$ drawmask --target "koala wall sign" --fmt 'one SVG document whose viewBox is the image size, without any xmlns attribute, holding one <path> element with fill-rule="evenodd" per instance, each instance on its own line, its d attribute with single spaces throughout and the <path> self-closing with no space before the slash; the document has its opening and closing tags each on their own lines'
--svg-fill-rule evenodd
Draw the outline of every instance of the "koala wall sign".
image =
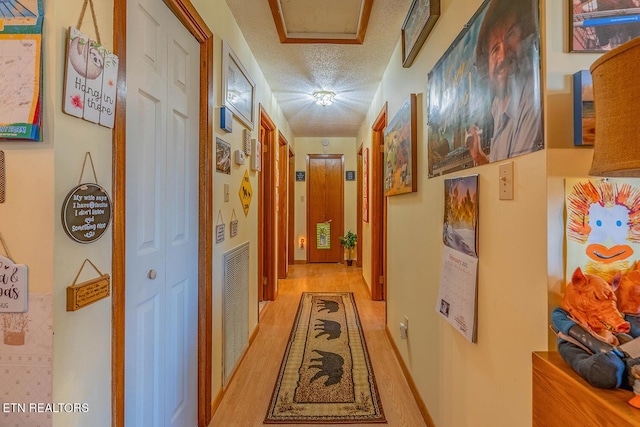
<svg viewBox="0 0 640 427">
<path fill-rule="evenodd" d="M 67 114 L 87 120 L 110 128 L 114 127 L 116 92 L 116 86 L 119 62 L 118 57 L 74 27 L 70 27 L 67 48 L 67 62 L 65 82 L 65 90 L 63 110 Z"/>
</svg>

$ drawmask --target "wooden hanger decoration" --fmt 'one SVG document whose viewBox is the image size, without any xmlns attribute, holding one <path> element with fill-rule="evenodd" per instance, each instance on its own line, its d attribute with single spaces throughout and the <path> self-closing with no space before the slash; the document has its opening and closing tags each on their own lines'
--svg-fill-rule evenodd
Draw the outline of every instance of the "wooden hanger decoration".
<svg viewBox="0 0 640 427">
<path fill-rule="evenodd" d="M 67 287 L 67 311 L 75 311 L 110 295 L 110 276 L 107 274 L 102 274 L 94 264 L 89 259 L 85 259 L 72 284 Z M 77 284 L 76 283 L 84 267 L 88 261 L 99 275 L 99 277 Z"/>
<path fill-rule="evenodd" d="M 4 239 L 0 233 L 0 242 L 5 252 L 6 257 L 0 255 L 0 313 L 19 313 L 26 312 L 28 307 L 27 274 L 27 265 L 15 264 L 12 259 Z"/>
<path fill-rule="evenodd" d="M 97 184 L 97 177 L 90 152 L 86 152 L 79 181 L 77 186 L 68 193 L 63 203 L 62 212 L 62 222 L 64 230 L 71 239 L 79 243 L 91 243 L 99 239 L 105 232 L 110 222 L 112 209 L 111 200 L 106 190 Z M 82 178 L 87 160 L 87 157 L 90 161 L 95 181 L 95 183 L 82 183 Z"/>
<path fill-rule="evenodd" d="M 216 224 L 216 243 L 220 243 L 224 241 L 225 239 L 225 226 L 221 211 L 219 211 Z"/>
<path fill-rule="evenodd" d="M 119 61 L 118 57 L 101 45 L 99 31 L 94 7 L 93 0 L 85 0 L 76 29 L 70 26 L 69 31 L 67 51 L 67 62 L 64 93 L 63 111 L 68 114 L 110 128 L 114 127 L 116 100 L 116 89 Z M 92 40 L 79 30 L 88 4 L 90 7 L 97 41 Z"/>
</svg>

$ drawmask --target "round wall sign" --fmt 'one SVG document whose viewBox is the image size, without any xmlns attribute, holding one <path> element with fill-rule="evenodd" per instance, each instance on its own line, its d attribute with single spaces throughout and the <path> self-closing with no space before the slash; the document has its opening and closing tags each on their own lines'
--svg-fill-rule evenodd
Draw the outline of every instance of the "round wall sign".
<svg viewBox="0 0 640 427">
<path fill-rule="evenodd" d="M 68 236 L 75 241 L 81 243 L 90 243 L 96 241 L 103 235 L 109 224 L 111 217 L 111 202 L 108 194 L 102 187 L 96 184 L 86 183 L 77 186 L 69 192 L 64 201 L 62 209 L 62 221 L 63 227 Z"/>
</svg>

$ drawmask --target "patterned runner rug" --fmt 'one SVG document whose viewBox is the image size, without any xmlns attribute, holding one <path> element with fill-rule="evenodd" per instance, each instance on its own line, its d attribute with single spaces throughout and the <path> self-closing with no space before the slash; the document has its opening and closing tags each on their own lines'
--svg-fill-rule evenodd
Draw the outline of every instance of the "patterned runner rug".
<svg viewBox="0 0 640 427">
<path fill-rule="evenodd" d="M 380 401 L 352 292 L 339 293 L 303 293 L 296 319 L 289 340 L 266 418 L 264 423 L 365 423 L 386 422 Z"/>
</svg>

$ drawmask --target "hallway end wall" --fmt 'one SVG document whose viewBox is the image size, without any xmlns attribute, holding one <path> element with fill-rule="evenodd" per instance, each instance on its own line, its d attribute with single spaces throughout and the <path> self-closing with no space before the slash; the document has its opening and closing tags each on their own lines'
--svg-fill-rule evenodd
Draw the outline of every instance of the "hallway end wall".
<svg viewBox="0 0 640 427">
<path fill-rule="evenodd" d="M 295 161 L 296 171 L 306 171 L 305 181 L 295 182 L 295 239 L 296 245 L 294 255 L 296 261 L 307 261 L 307 249 L 306 245 L 309 241 L 308 237 L 307 222 L 307 181 L 308 177 L 307 162 L 307 154 L 344 154 L 344 171 L 356 171 L 357 167 L 356 139 L 348 137 L 331 137 L 327 138 L 313 137 L 296 137 L 295 142 Z M 357 181 L 345 181 L 343 176 L 344 188 L 344 233 L 350 230 L 356 234 L 356 205 Z M 326 153 L 323 152 L 322 140 L 329 140 Z M 305 239 L 305 248 L 300 248 L 298 244 L 301 237 Z M 362 236 L 358 236 L 358 245 Z"/>
</svg>

